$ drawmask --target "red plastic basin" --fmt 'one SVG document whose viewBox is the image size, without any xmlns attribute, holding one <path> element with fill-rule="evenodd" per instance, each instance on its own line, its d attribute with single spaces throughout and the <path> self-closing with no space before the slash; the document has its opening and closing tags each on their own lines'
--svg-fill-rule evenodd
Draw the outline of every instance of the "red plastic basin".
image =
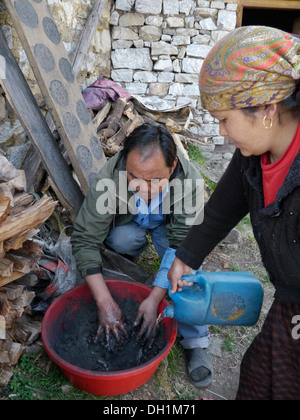
<svg viewBox="0 0 300 420">
<path fill-rule="evenodd" d="M 67 319 L 71 319 L 82 306 L 92 301 L 93 298 L 87 285 L 81 285 L 64 294 L 54 301 L 45 314 L 42 325 L 42 338 L 44 346 L 49 356 L 59 367 L 68 380 L 76 387 L 94 395 L 109 396 L 119 395 L 127 393 L 138 388 L 147 382 L 153 375 L 156 371 L 161 361 L 167 356 L 175 342 L 177 334 L 177 325 L 176 321 L 167 318 L 162 321 L 164 325 L 166 333 L 166 346 L 157 356 L 148 362 L 138 367 L 116 372 L 96 372 L 83 369 L 69 363 L 60 357 L 54 350 L 55 340 L 56 336 L 61 332 L 64 327 L 64 323 Z M 116 280 L 108 280 L 106 282 L 110 292 L 122 301 L 126 298 L 131 298 L 140 303 L 149 296 L 151 289 L 141 284 L 131 282 Z M 160 305 L 159 311 L 161 311 L 170 304 L 164 299 Z"/>
</svg>

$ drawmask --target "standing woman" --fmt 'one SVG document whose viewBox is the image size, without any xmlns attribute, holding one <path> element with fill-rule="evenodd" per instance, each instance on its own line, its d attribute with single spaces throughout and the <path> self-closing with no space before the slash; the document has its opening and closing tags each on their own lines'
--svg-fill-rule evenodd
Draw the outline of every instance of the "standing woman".
<svg viewBox="0 0 300 420">
<path fill-rule="evenodd" d="M 252 26 L 239 28 L 228 35 L 214 47 L 204 62 L 200 76 L 200 91 L 203 105 L 220 123 L 220 135 L 229 137 L 237 149 L 228 168 L 206 206 L 203 224 L 192 228 L 186 239 L 178 249 L 174 263 L 169 273 L 173 293 L 188 284 L 180 280 L 187 267 L 195 269 L 200 266 L 206 257 L 240 220 L 250 212 L 255 237 L 259 245 L 263 262 L 275 287 L 275 299 L 262 329 L 246 353 L 242 362 L 240 382 L 237 400 L 300 400 L 300 341 L 293 333 L 293 318 L 300 313 L 300 93 L 300 45 L 299 40 L 284 32 L 273 28 Z"/>
</svg>

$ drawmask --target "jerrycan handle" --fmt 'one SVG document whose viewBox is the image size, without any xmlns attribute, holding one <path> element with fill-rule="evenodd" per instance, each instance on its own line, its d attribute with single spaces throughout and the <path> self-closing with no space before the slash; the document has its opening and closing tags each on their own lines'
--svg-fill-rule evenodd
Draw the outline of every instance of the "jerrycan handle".
<svg viewBox="0 0 300 420">
<path fill-rule="evenodd" d="M 202 271 L 199 271 L 195 274 L 182 277 L 182 280 L 185 280 L 191 283 L 194 283 L 198 285 L 201 289 L 201 291 L 203 295 L 204 301 L 206 302 L 207 306 L 210 302 L 213 286 L 211 282 L 209 280 L 206 275 L 206 272 Z M 188 288 L 189 287 L 184 288 L 182 293 L 184 293 L 184 290 Z"/>
<path fill-rule="evenodd" d="M 210 283 L 207 282 L 204 276 L 204 272 L 200 271 L 199 271 L 195 274 L 184 276 L 183 275 L 182 280 L 185 280 L 190 283 L 194 283 L 196 284 L 202 289 L 204 297 L 205 297 L 206 305 L 209 303 L 210 299 L 211 291 L 211 287 Z M 164 312 L 164 316 L 170 318 L 174 318 L 175 314 L 175 313 L 174 303 L 173 305 L 166 307 Z M 189 289 L 189 286 L 183 288 L 182 292 L 176 292 L 175 295 L 183 293 Z M 171 289 L 171 285 L 170 283 L 169 290 Z"/>
<path fill-rule="evenodd" d="M 183 282 L 184 280 L 190 283 L 194 283 L 199 285 L 199 286 L 204 288 L 204 291 L 207 287 L 207 282 L 204 277 L 204 273 L 203 271 L 199 271 L 195 274 L 184 276 L 182 278 Z"/>
<path fill-rule="evenodd" d="M 200 281 L 200 277 L 197 272 L 196 274 L 188 275 L 182 277 L 181 280 L 183 281 L 187 281 L 189 283 L 198 283 L 199 279 Z"/>
</svg>

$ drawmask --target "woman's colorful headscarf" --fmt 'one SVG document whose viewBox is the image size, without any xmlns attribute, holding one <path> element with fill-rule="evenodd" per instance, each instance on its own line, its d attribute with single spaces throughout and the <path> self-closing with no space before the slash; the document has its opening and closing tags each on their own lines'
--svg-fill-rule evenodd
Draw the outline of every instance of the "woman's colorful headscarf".
<svg viewBox="0 0 300 420">
<path fill-rule="evenodd" d="M 285 32 L 274 28 L 258 26 L 248 26 L 236 29 L 220 41 L 209 53 L 203 64 L 200 75 L 200 89 L 202 104 L 209 112 L 220 111 L 278 103 L 286 99 L 294 93 L 296 86 L 296 80 L 300 79 L 300 40 Z"/>
</svg>

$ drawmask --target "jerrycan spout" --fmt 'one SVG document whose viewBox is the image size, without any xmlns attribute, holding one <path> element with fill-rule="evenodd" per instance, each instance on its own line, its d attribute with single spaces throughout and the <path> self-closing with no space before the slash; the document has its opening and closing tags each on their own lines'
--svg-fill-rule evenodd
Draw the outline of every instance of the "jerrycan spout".
<svg viewBox="0 0 300 420">
<path fill-rule="evenodd" d="M 171 305 L 166 307 L 164 311 L 163 316 L 166 318 L 171 318 L 173 319 L 175 315 L 175 309 L 174 304 Z"/>
</svg>

